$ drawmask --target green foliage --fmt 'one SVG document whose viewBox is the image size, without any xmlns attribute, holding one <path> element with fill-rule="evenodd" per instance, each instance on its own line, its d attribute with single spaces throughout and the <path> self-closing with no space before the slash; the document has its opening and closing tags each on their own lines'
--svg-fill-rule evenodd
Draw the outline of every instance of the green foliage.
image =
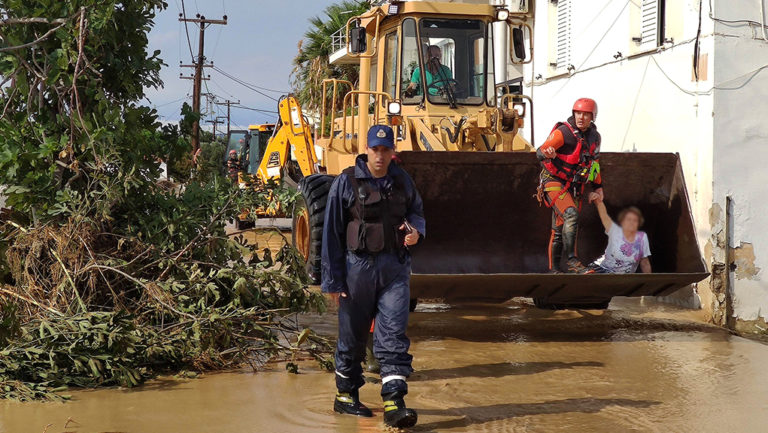
<svg viewBox="0 0 768 433">
<path fill-rule="evenodd" d="M 329 6 L 325 9 L 323 17 L 317 16 L 310 19 L 310 27 L 304 35 L 304 39 L 300 45 L 298 54 L 294 59 L 293 82 L 294 92 L 302 105 L 305 109 L 316 109 L 320 107 L 322 99 L 322 83 L 324 79 L 335 78 L 357 83 L 359 68 L 355 65 L 330 65 L 329 58 L 332 53 L 332 35 L 345 26 L 349 18 L 362 14 L 368 10 L 370 4 L 366 1 L 358 1 L 344 0 Z M 340 89 L 341 98 L 350 89 Z M 332 96 L 330 89 L 327 98 Z"/>
<path fill-rule="evenodd" d="M 292 357 L 301 349 L 321 359 L 327 343 L 315 336 L 305 337 L 303 345 L 289 345 L 277 337 L 300 333 L 281 315 L 321 308 L 321 296 L 307 290 L 302 260 L 288 244 L 278 251 L 263 251 L 228 238 L 225 225 L 244 209 L 256 206 L 278 206 L 279 200 L 290 200 L 290 194 L 281 190 L 243 193 L 220 176 L 222 149 L 204 132 L 198 169 L 193 169 L 187 136 L 195 115 L 187 105 L 181 109 L 185 119 L 178 125 L 160 125 L 155 111 L 138 104 L 146 87 L 159 87 L 160 52 L 147 53 L 147 36 L 156 13 L 168 5 L 161 0 L 10 0 L 0 3 L 0 11 L 6 19 L 0 29 L 0 47 L 11 48 L 0 53 L 0 76 L 9 79 L 0 92 L 0 180 L 13 212 L 2 226 L 2 251 L 14 285 L 2 287 L 0 310 L 0 397 L 21 399 L 52 398 L 51 392 L 66 386 L 135 385 L 166 369 L 221 369 L 247 363 L 255 367 L 275 357 Z M 170 160 L 171 172 L 187 183 L 178 186 L 158 181 L 160 160 Z"/>
</svg>

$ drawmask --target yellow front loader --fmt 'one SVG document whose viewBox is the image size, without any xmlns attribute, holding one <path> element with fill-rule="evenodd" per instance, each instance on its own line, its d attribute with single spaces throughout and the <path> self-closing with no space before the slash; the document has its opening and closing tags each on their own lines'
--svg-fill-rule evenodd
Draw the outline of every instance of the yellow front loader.
<svg viewBox="0 0 768 433">
<path fill-rule="evenodd" d="M 583 305 L 605 307 L 612 296 L 665 295 L 707 276 L 696 237 L 678 156 L 670 154 L 602 154 L 607 203 L 613 206 L 638 205 L 648 218 L 644 229 L 651 240 L 653 269 L 658 273 L 647 275 L 548 275 L 547 243 L 550 234 L 551 210 L 539 206 L 533 197 L 540 168 L 531 144 L 522 137 L 521 131 L 532 127 L 533 101 L 523 93 L 522 65 L 533 60 L 534 2 L 520 2 L 517 11 L 489 5 L 416 1 L 390 1 L 350 19 L 344 32 L 346 43 L 331 56 L 332 63 L 359 64 L 359 83 L 327 79 L 324 84 L 320 127 L 315 132 L 324 174 L 317 173 L 310 147 L 302 146 L 309 134 L 299 121 L 300 110 L 288 104 L 281 108 L 281 117 L 291 108 L 291 131 L 262 162 L 267 177 L 277 176 L 286 159 L 285 147 L 294 134 L 305 139 L 294 146 L 303 177 L 298 186 L 303 198 L 295 208 L 293 222 L 294 243 L 307 260 L 307 271 L 312 279 L 319 282 L 324 210 L 331 181 L 366 149 L 366 131 L 373 124 L 388 124 L 395 130 L 399 162 L 413 178 L 424 201 L 428 233 L 423 243 L 413 248 L 412 296 L 451 299 L 464 298 L 505 300 L 515 296 L 534 297 L 539 305 Z M 598 258 L 606 244 L 596 212 L 586 207 L 578 244 L 583 261 Z M 519 77 L 497 85 L 494 71 L 496 47 L 502 40 L 509 46 L 502 60 L 512 63 Z"/>
</svg>

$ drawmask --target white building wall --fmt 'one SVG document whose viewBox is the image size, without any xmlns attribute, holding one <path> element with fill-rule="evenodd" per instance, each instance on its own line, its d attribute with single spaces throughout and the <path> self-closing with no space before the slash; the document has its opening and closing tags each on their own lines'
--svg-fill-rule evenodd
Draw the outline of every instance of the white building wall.
<svg viewBox="0 0 768 433">
<path fill-rule="evenodd" d="M 714 138 L 714 190 L 713 205 L 722 211 L 712 213 L 719 217 L 718 223 L 727 230 L 725 216 L 730 214 L 730 239 L 726 239 L 733 251 L 729 262 L 734 261 L 737 268 L 730 275 L 730 283 L 733 290 L 733 314 L 743 321 L 762 320 L 755 325 L 764 327 L 764 322 L 768 315 L 768 279 L 765 274 L 768 269 L 768 209 L 766 198 L 768 194 L 768 77 L 768 41 L 763 39 L 766 35 L 758 25 L 741 22 L 732 24 L 717 20 L 715 28 L 718 35 L 715 43 Z M 716 19 L 733 21 L 746 20 L 761 22 L 760 0 L 716 0 L 713 12 Z M 718 245 L 714 236 L 714 254 L 724 257 L 722 245 Z M 727 197 L 731 197 L 731 210 L 727 211 Z"/>
<path fill-rule="evenodd" d="M 571 4 L 571 70 L 554 70 L 551 66 L 556 35 L 552 30 L 556 17 L 552 10 L 556 5 L 548 0 L 536 3 L 535 52 L 533 65 L 525 70 L 526 90 L 535 100 L 535 145 L 540 145 L 546 138 L 554 124 L 568 117 L 574 100 L 589 96 L 598 102 L 599 112 L 596 123 L 603 139 L 602 151 L 675 152 L 680 153 L 702 251 L 710 237 L 709 214 L 712 202 L 713 144 L 713 94 L 696 94 L 713 87 L 714 38 L 712 21 L 708 17 L 706 2 L 701 17 L 700 53 L 708 60 L 702 65 L 702 81 L 693 81 L 693 56 L 699 21 L 698 0 L 667 0 L 667 37 L 674 39 L 661 46 L 641 53 L 632 38 L 639 35 L 640 0 L 570 0 Z M 703 305 L 711 302 L 708 290 L 700 290 Z M 606 185 L 606 188 L 620 188 L 620 185 Z"/>
</svg>

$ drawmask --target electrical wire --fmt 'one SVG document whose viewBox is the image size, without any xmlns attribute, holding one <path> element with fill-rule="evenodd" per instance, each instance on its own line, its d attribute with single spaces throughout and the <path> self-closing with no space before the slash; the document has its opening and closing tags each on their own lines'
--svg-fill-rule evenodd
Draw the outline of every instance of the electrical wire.
<svg viewBox="0 0 768 433">
<path fill-rule="evenodd" d="M 239 105 L 232 105 L 232 108 L 235 108 L 247 110 L 259 112 L 273 114 L 278 114 L 278 112 L 276 111 L 261 109 L 255 108 Z"/>
<path fill-rule="evenodd" d="M 188 94 L 183 97 L 176 100 L 165 103 L 159 105 L 155 105 L 151 108 L 157 109 L 160 108 L 176 103 L 180 102 L 190 97 L 190 95 Z"/>
<path fill-rule="evenodd" d="M 713 7 L 712 0 L 709 0 L 709 17 L 714 21 L 727 24 L 747 24 L 751 27 L 752 26 L 761 27 L 763 35 L 765 40 L 768 41 L 768 38 L 766 32 L 766 26 L 764 10 L 765 8 L 765 0 L 757 0 L 761 2 L 761 9 L 764 11 L 761 15 L 761 22 L 750 20 L 744 19 L 732 20 L 728 20 L 714 17 L 714 11 Z"/>
<path fill-rule="evenodd" d="M 285 94 L 289 93 L 288 91 L 272 89 L 245 82 L 243 80 L 239 80 L 250 86 L 264 91 L 272 92 L 281 94 Z M 217 67 L 214 67 L 214 69 L 223 74 L 227 74 L 225 72 L 221 70 Z"/>
<path fill-rule="evenodd" d="M 191 41 L 188 28 L 188 24 L 185 20 L 184 22 L 184 26 L 186 34 L 186 37 L 192 62 L 195 62 L 195 57 L 193 53 Z M 182 15 L 183 19 L 187 19 L 184 0 L 181 0 Z"/>
<path fill-rule="evenodd" d="M 246 82 L 224 71 L 219 68 L 214 66 L 213 69 L 218 72 L 224 76 L 249 89 L 255 92 L 276 102 L 279 100 L 271 96 L 258 89 L 253 85 Z"/>
<path fill-rule="evenodd" d="M 627 0 L 619 13 L 603 35 L 601 37 L 581 64 L 578 69 L 580 69 L 586 64 L 589 59 L 594 53 L 622 16 L 627 7 L 632 0 Z"/>
</svg>

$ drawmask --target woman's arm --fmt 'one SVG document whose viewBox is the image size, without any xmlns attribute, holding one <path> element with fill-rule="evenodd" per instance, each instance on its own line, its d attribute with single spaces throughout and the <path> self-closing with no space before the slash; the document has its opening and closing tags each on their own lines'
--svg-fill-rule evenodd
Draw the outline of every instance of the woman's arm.
<svg viewBox="0 0 768 433">
<path fill-rule="evenodd" d="M 644 257 L 640 262 L 640 266 L 642 273 L 652 273 L 652 270 L 650 261 L 648 257 Z"/>
<path fill-rule="evenodd" d="M 608 214 L 606 206 L 601 198 L 595 198 L 594 202 L 595 202 L 601 221 L 604 227 L 606 232 L 609 232 L 611 227 L 614 223 Z M 596 195 L 596 193 L 592 193 Z"/>
</svg>

